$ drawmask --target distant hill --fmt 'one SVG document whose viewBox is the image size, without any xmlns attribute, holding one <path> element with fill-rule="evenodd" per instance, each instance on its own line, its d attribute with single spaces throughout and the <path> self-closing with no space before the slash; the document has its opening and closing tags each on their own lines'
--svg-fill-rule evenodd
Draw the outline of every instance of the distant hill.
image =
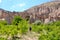
<svg viewBox="0 0 60 40">
<path fill-rule="evenodd" d="M 39 20 L 44 23 L 52 22 L 55 21 L 60 20 L 60 2 L 56 1 L 52 2 L 50 2 L 39 5 L 33 7 L 28 9 L 23 12 L 12 12 L 1 9 L 0 10 L 0 20 L 3 19 L 7 20 L 9 24 L 10 22 L 11 24 L 11 22 L 15 15 L 18 15 L 22 17 L 23 18 L 27 19 L 27 17 L 30 21 L 30 23 L 32 23 L 37 20 Z"/>
</svg>

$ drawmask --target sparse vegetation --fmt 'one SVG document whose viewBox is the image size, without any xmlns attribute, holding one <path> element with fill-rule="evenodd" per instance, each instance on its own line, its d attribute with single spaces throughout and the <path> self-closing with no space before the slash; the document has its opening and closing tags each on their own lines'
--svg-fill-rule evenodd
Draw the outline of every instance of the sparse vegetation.
<svg viewBox="0 0 60 40">
<path fill-rule="evenodd" d="M 8 37 L 11 36 L 10 40 L 11 38 L 11 40 L 16 39 L 14 40 L 18 39 L 17 36 L 18 38 L 17 34 L 18 35 L 19 32 L 19 36 L 20 36 L 27 33 L 30 25 L 31 27 L 32 25 L 32 32 L 36 32 L 36 33 L 40 34 L 38 40 L 60 40 L 60 21 L 55 22 L 47 24 L 42 24 L 41 22 L 38 26 L 38 24 L 29 24 L 28 21 L 25 20 L 20 18 L 18 15 L 13 21 L 13 24 L 9 25 L 8 26 L 7 22 L 2 21 L 1 23 L 0 21 L 0 33 L 1 37 L 0 35 L 0 40 L 8 40 Z M 16 25 L 17 24 L 19 25 Z M 5 36 L 5 37 L 4 38 L 4 36 Z"/>
</svg>

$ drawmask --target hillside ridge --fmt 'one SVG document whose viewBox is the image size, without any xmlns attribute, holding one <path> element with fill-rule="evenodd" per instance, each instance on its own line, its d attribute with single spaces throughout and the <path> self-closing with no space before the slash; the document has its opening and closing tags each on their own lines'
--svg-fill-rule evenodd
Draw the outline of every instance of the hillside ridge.
<svg viewBox="0 0 60 40">
<path fill-rule="evenodd" d="M 60 2 L 56 1 L 54 2 L 50 2 L 46 3 L 36 6 L 33 7 L 22 12 L 14 12 L 16 11 L 13 12 L 7 11 L 0 8 L 0 20 L 4 20 L 3 19 L 7 21 L 9 22 L 7 23 L 11 23 L 12 19 L 13 21 L 14 16 L 19 15 L 17 16 L 21 16 L 23 19 L 27 19 L 28 18 L 31 24 L 32 23 L 38 20 L 39 20 L 44 23 L 47 23 L 55 21 L 60 20 Z M 25 15 L 24 16 L 24 14 L 25 14 Z"/>
</svg>

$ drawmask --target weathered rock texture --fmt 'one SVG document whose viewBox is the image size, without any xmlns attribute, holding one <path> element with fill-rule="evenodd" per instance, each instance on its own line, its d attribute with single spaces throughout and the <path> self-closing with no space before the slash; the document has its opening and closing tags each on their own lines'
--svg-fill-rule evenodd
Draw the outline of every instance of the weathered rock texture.
<svg viewBox="0 0 60 40">
<path fill-rule="evenodd" d="M 33 7 L 29 9 L 24 11 L 25 12 L 13 12 L 7 11 L 0 9 L 0 20 L 7 20 L 10 24 L 15 15 L 17 15 L 21 16 L 21 17 L 26 19 L 27 17 L 30 21 L 30 23 L 32 23 L 37 20 L 39 20 L 44 23 L 46 23 L 54 21 L 60 20 L 60 2 L 56 1 L 58 2 L 53 1 L 55 2 L 50 2 L 46 3 L 36 6 Z"/>
</svg>

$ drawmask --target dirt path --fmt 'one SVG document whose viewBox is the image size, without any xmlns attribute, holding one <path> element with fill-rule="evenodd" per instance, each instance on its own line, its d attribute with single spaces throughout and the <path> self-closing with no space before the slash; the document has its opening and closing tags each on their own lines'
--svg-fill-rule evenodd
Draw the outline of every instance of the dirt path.
<svg viewBox="0 0 60 40">
<path fill-rule="evenodd" d="M 21 40 L 38 40 L 38 36 L 40 35 L 34 32 L 29 32 L 25 35 L 23 35 Z"/>
<path fill-rule="evenodd" d="M 21 38 L 17 40 L 38 40 L 39 34 L 34 32 L 27 32 L 27 34 L 21 36 Z M 0 36 L 0 37 L 7 38 L 7 36 L 5 35 L 4 35 Z M 9 35 L 8 40 L 11 40 L 11 37 Z"/>
</svg>

